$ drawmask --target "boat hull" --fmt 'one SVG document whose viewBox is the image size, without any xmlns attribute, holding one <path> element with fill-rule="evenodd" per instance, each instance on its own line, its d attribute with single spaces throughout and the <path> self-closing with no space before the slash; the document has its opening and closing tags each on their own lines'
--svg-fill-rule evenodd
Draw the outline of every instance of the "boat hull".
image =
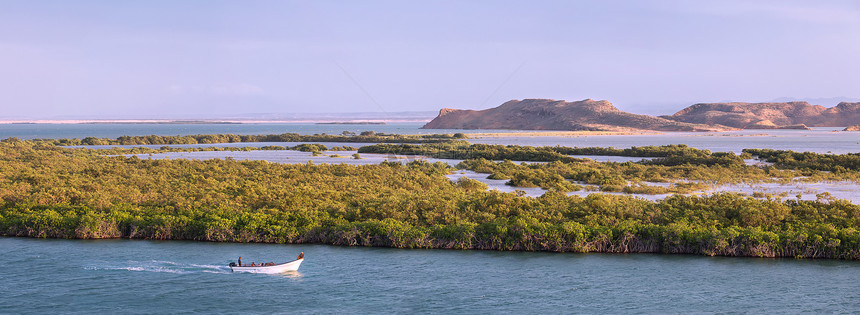
<svg viewBox="0 0 860 315">
<path fill-rule="evenodd" d="M 260 273 L 273 274 L 278 273 L 282 273 L 288 271 L 296 271 L 299 267 L 303 261 L 303 259 L 296 260 L 272 266 L 256 266 L 252 267 L 248 266 L 232 266 L 230 267 L 233 272 Z"/>
</svg>

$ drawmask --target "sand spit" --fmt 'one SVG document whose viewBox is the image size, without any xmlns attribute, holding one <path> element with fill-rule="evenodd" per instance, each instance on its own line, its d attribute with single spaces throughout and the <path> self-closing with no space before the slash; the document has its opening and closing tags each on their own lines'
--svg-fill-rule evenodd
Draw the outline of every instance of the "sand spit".
<svg viewBox="0 0 860 315">
<path fill-rule="evenodd" d="M 198 120 L 164 119 L 130 119 L 126 120 L 120 119 L 113 119 L 109 120 L 0 120 L 0 124 L 270 124 L 293 123 L 326 124 L 374 124 L 397 123 L 426 122 L 430 120 L 424 119 L 392 119 L 370 120 L 362 120 L 359 122 L 345 121 L 341 119 L 298 119 L 276 120 L 268 120 L 220 119 L 214 120 L 202 119 Z"/>
<path fill-rule="evenodd" d="M 514 132 L 484 133 L 465 133 L 470 138 L 487 138 L 510 137 L 571 137 L 594 136 L 619 135 L 655 135 L 664 134 L 664 132 L 659 132 L 637 131 L 633 132 L 609 131 L 524 131 L 522 132 Z"/>
</svg>

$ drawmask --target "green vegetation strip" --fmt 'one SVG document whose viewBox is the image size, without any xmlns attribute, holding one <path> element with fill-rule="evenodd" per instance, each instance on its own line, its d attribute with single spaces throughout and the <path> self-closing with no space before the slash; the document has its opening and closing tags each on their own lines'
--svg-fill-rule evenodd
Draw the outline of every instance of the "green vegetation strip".
<svg viewBox="0 0 860 315">
<path fill-rule="evenodd" d="M 409 135 L 375 133 L 371 131 L 365 131 L 358 134 L 345 131 L 340 135 L 329 135 L 325 134 L 305 135 L 294 133 L 259 135 L 214 134 L 202 135 L 170 136 L 149 135 L 145 136 L 122 136 L 115 139 L 88 137 L 81 139 L 36 139 L 63 146 L 82 145 L 159 145 L 192 144 L 236 143 L 249 142 L 353 142 L 376 143 L 429 143 L 446 142 L 459 139 L 466 139 L 465 135 L 461 133 L 451 134 Z M 9 140 L 18 140 L 11 137 Z"/>
<path fill-rule="evenodd" d="M 417 145 L 411 144 L 379 144 L 361 147 L 358 153 L 386 153 L 406 155 L 419 155 L 447 159 L 479 159 L 550 162 L 554 161 L 567 162 L 582 162 L 587 160 L 569 156 L 571 155 L 628 156 L 633 157 L 657 157 L 657 159 L 643 161 L 643 163 L 666 165 L 694 164 L 699 165 L 744 165 L 743 159 L 731 153 L 711 153 L 710 151 L 691 148 L 685 145 L 649 146 L 624 149 L 589 147 L 582 148 L 557 146 L 553 147 L 541 147 L 510 145 L 469 144 L 460 142 Z"/>
<path fill-rule="evenodd" d="M 622 149 L 589 147 L 538 147 L 511 145 L 464 144 L 456 142 L 417 145 L 413 144 L 377 144 L 359 148 L 359 153 L 387 153 L 401 155 L 416 155 L 447 159 L 465 159 L 457 168 L 488 174 L 490 179 L 510 180 L 506 184 L 518 187 L 539 187 L 567 192 L 585 189 L 642 194 L 690 193 L 706 189 L 714 185 L 771 182 L 789 183 L 798 180 L 809 182 L 846 180 L 851 181 L 860 181 L 860 168 L 848 162 L 857 160 L 858 154 L 826 155 L 767 150 L 745 150 L 741 157 L 729 152 L 714 152 L 692 148 L 685 145 L 649 146 Z M 589 159 L 575 158 L 569 155 L 611 155 L 650 158 L 635 162 L 608 162 L 598 163 Z M 774 166 L 753 166 L 744 163 L 744 158 L 752 158 L 754 154 L 774 163 Z M 807 156 L 816 157 L 805 159 L 803 164 L 784 162 L 793 160 L 785 158 L 777 160 L 769 152 L 775 152 L 785 156 Z M 510 161 L 549 162 L 545 163 L 517 164 Z M 672 184 L 659 186 L 650 184 L 654 182 Z"/>
<path fill-rule="evenodd" d="M 284 150 L 292 150 L 306 152 L 339 151 L 356 151 L 357 148 L 349 146 L 340 146 L 328 147 L 323 144 L 315 143 L 317 144 L 300 144 L 292 147 L 276 146 L 248 147 L 221 147 L 217 146 L 195 147 L 172 147 L 164 146 L 157 149 L 142 147 L 123 148 L 117 147 L 113 147 L 102 149 L 78 148 L 77 150 L 88 153 L 92 155 L 115 155 L 138 154 L 148 154 L 186 152 L 226 152 L 249 151 Z"/>
<path fill-rule="evenodd" d="M 63 238 L 135 238 L 238 242 L 317 243 L 356 246 L 582 252 L 642 253 L 647 252 L 737 256 L 860 259 L 860 207 L 845 201 L 758 200 L 729 194 L 700 197 L 673 196 L 656 203 L 625 196 L 594 194 L 584 198 L 551 191 L 539 198 L 527 198 L 517 194 L 486 190 L 486 185 L 467 178 L 453 183 L 444 175 L 453 170 L 444 163 L 411 162 L 360 166 L 340 165 L 287 165 L 256 161 L 212 160 L 150 160 L 92 155 L 85 150 L 67 149 L 36 141 L 3 141 L 0 145 L 0 235 Z"/>
<path fill-rule="evenodd" d="M 755 156 L 768 162 L 773 163 L 776 167 L 786 169 L 811 170 L 824 171 L 836 173 L 846 173 L 854 171 L 860 171 L 860 153 L 836 154 L 823 154 L 808 152 L 796 152 L 783 150 L 761 149 L 744 149 L 743 153 Z"/>
</svg>

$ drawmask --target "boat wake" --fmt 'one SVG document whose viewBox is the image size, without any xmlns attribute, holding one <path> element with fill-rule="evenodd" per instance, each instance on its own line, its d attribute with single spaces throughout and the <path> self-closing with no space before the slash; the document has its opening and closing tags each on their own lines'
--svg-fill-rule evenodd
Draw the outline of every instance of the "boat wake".
<svg viewBox="0 0 860 315">
<path fill-rule="evenodd" d="M 95 266 L 86 266 L 85 269 L 92 270 L 121 270 L 139 272 L 152 272 L 182 274 L 204 273 L 227 274 L 231 273 L 230 267 L 225 266 L 202 264 L 191 264 L 168 261 L 150 260 L 152 261 L 128 261 L 122 264 L 107 264 Z"/>
</svg>

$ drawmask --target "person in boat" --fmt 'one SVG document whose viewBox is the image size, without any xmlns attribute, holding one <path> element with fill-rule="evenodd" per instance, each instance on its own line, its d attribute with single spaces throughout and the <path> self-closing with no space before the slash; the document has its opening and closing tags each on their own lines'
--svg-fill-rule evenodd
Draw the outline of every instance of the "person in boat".
<svg viewBox="0 0 860 315">
<path fill-rule="evenodd" d="M 241 255 L 238 259 L 238 266 L 242 267 L 240 266 L 242 266 L 241 257 Z"/>
<path fill-rule="evenodd" d="M 304 254 L 305 253 L 301 252 L 297 259 L 298 261 L 298 259 L 302 259 L 304 258 Z"/>
</svg>

